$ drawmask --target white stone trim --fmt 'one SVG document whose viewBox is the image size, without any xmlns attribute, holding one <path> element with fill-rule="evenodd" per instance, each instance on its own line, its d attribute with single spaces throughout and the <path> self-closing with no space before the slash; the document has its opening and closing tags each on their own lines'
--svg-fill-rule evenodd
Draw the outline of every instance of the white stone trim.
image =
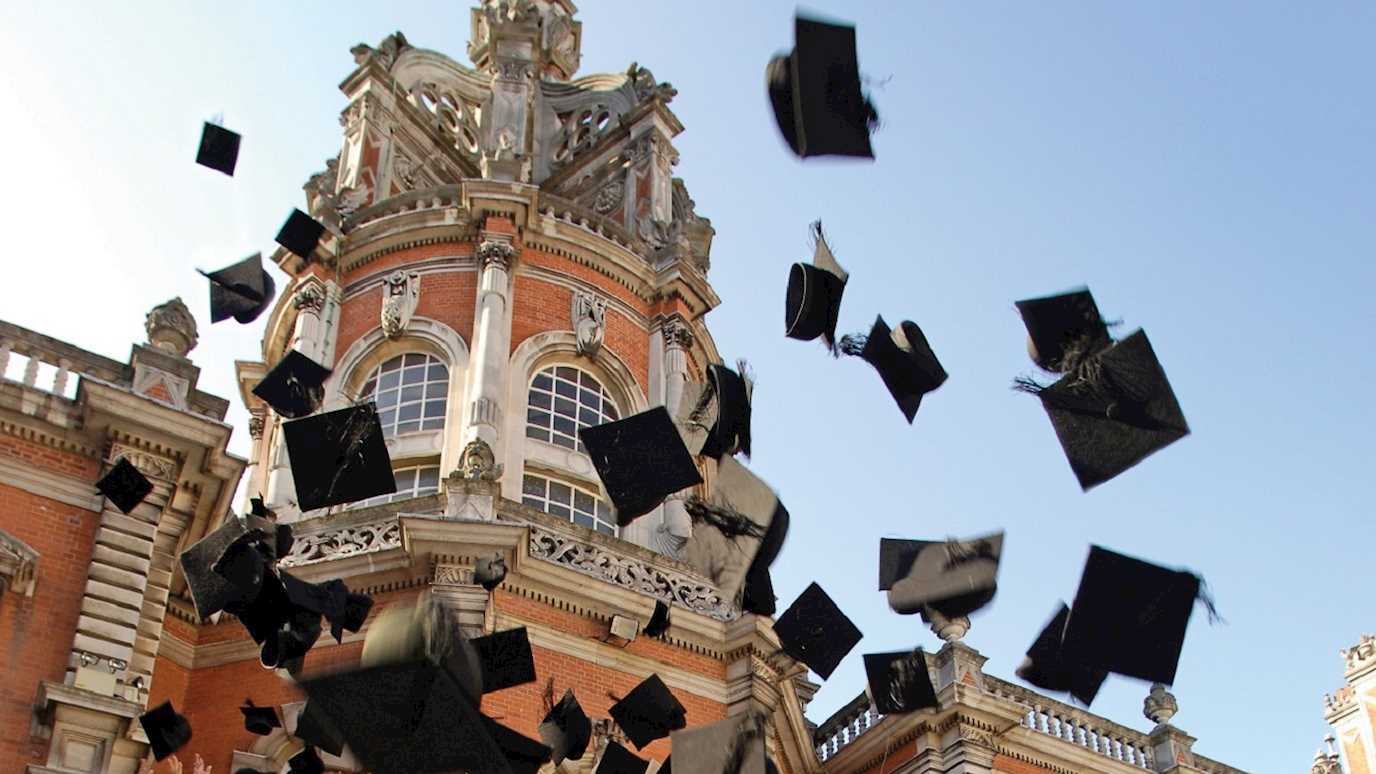
<svg viewBox="0 0 1376 774">
<path fill-rule="evenodd" d="M 35 495 L 94 512 L 101 511 L 103 497 L 94 487 L 93 483 L 74 477 L 62 475 L 43 468 L 19 463 L 7 457 L 0 457 L 0 480 L 6 485 L 14 487 Z"/>
</svg>

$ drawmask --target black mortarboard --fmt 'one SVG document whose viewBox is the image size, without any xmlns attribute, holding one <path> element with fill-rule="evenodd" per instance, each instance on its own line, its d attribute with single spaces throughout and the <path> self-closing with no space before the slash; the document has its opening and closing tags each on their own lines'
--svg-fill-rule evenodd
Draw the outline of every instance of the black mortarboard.
<svg viewBox="0 0 1376 774">
<path fill-rule="evenodd" d="M 298 209 L 294 209 L 279 231 L 275 240 L 278 244 L 299 257 L 309 259 L 325 232 L 325 226 Z"/>
<path fill-rule="evenodd" d="M 670 623 L 670 606 L 661 600 L 656 600 L 653 612 L 649 620 L 645 625 L 642 631 L 648 637 L 656 638 L 661 636 L 668 630 Z"/>
<path fill-rule="evenodd" d="M 503 556 L 499 553 L 493 556 L 478 558 L 474 564 L 474 579 L 476 583 L 489 592 L 495 589 L 506 577 L 508 570 Z"/>
<path fill-rule="evenodd" d="M 709 724 L 675 731 L 671 736 L 672 749 L 679 757 L 679 774 L 765 774 L 765 736 L 767 727 L 763 718 L 756 713 L 747 713 Z"/>
<path fill-rule="evenodd" d="M 788 531 L 790 519 L 787 509 L 780 503 L 774 513 L 764 537 L 747 572 L 741 605 L 743 611 L 772 617 L 776 611 L 776 598 L 769 569 L 781 550 Z"/>
<path fill-rule="evenodd" d="M 196 159 L 196 163 L 223 173 L 232 177 L 235 170 L 241 138 L 239 134 L 218 125 L 205 122 Z"/>
<path fill-rule="evenodd" d="M 186 718 L 176 712 L 170 700 L 163 703 L 141 715 L 139 721 L 149 741 L 156 760 L 160 761 L 177 751 L 192 738 L 192 729 Z"/>
<path fill-rule="evenodd" d="M 624 526 L 658 506 L 668 495 L 702 483 L 702 479 L 669 414 L 662 405 L 626 418 L 600 425 L 580 428 L 579 435 L 614 506 L 619 526 Z"/>
<path fill-rule="evenodd" d="M 301 669 L 306 655 L 322 633 L 320 614 L 297 605 L 290 605 L 280 625 L 265 638 L 260 649 L 260 661 L 265 668 L 284 668 L 294 676 Z"/>
<path fill-rule="evenodd" d="M 353 632 L 358 632 L 364 624 L 369 613 L 374 605 L 374 600 L 370 595 L 359 593 L 350 592 L 346 595 L 344 615 L 340 621 L 331 621 L 331 632 L 338 642 L 342 638 L 336 629 L 341 628 L 346 631 Z"/>
<path fill-rule="evenodd" d="M 551 748 L 489 718 L 482 715 L 482 722 L 487 732 L 503 754 L 513 774 L 536 774 L 543 764 L 551 759 Z"/>
<path fill-rule="evenodd" d="M 866 337 L 849 336 L 841 337 L 840 350 L 848 355 L 859 356 L 875 368 L 909 423 L 913 421 L 924 395 L 940 387 L 947 378 L 947 374 L 936 357 L 921 330 L 914 322 L 904 320 L 898 327 L 891 330 L 880 315 Z"/>
<path fill-rule="evenodd" d="M 232 317 L 241 324 L 252 323 L 271 303 L 275 294 L 275 281 L 262 265 L 261 254 L 256 253 L 235 264 L 214 272 L 201 272 L 210 282 L 210 307 L 212 324 Z"/>
<path fill-rule="evenodd" d="M 323 762 L 314 747 L 307 745 L 304 749 L 290 757 L 287 762 L 289 774 L 323 774 L 325 770 Z"/>
<path fill-rule="evenodd" d="M 550 709 L 539 726 L 539 733 L 544 743 L 551 748 L 551 759 L 557 767 L 564 759 L 581 760 L 591 739 L 592 728 L 591 721 L 584 712 L 571 689 L 567 689 L 561 700 Z"/>
<path fill-rule="evenodd" d="M 686 727 L 686 711 L 657 674 L 652 674 L 610 708 L 609 713 L 639 751 L 654 740 L 667 737 L 672 731 Z"/>
<path fill-rule="evenodd" d="M 862 92 L 856 49 L 855 27 L 847 25 L 830 24 L 800 16 L 795 18 L 795 47 L 789 55 L 776 57 L 769 63 L 766 73 L 767 86 L 778 127 L 793 152 L 801 158 L 827 155 L 874 158 L 868 136 L 879 120 L 875 109 Z"/>
<path fill-rule="evenodd" d="M 269 572 L 264 574 L 258 596 L 249 602 L 237 602 L 224 606 L 226 610 L 238 618 L 254 641 L 261 646 L 270 638 L 275 637 L 275 632 L 285 624 L 291 612 L 291 606 L 279 577 L 276 573 Z"/>
<path fill-rule="evenodd" d="M 1087 490 L 1116 476 L 1156 452 L 1190 433 L 1186 421 L 1161 365 L 1145 333 L 1139 330 L 1092 357 L 1093 363 L 1043 388 L 1024 380 L 1018 387 L 1035 393 L 1041 400 L 1066 456 L 1083 490 Z"/>
<path fill-rule="evenodd" d="M 728 455 L 719 459 L 711 494 L 707 497 L 691 496 L 685 502 L 685 507 L 693 522 L 692 534 L 682 551 L 684 560 L 713 582 L 724 599 L 735 600 L 741 595 L 750 568 L 775 517 L 783 508 L 772 489 L 735 458 Z"/>
<path fill-rule="evenodd" d="M 815 245 L 812 263 L 794 263 L 790 269 L 786 293 L 785 336 L 800 340 L 812 340 L 821 336 L 829 349 L 834 349 L 836 342 L 836 329 L 842 298 L 849 274 L 838 264 L 825 239 L 820 220 L 812 224 Z"/>
<path fill-rule="evenodd" d="M 878 590 L 887 591 L 898 581 L 906 577 L 918 555 L 926 547 L 933 544 L 933 541 L 881 538 L 880 546 Z"/>
<path fill-rule="evenodd" d="M 880 714 L 906 713 L 939 706 L 931 680 L 924 652 L 919 648 L 912 651 L 902 651 L 863 655 L 870 697 Z"/>
<path fill-rule="evenodd" d="M 266 505 L 261 495 L 250 498 L 250 514 L 275 521 L 277 513 Z"/>
<path fill-rule="evenodd" d="M 991 601 L 997 589 L 996 580 L 1004 533 L 1000 532 L 969 540 L 937 542 L 927 542 L 913 559 L 905 576 L 894 583 L 888 591 L 889 606 L 896 612 L 904 615 L 923 612 L 924 608 L 933 608 L 949 619 L 968 615 Z"/>
<path fill-rule="evenodd" d="M 246 704 L 240 707 L 244 720 L 245 729 L 254 734 L 264 736 L 270 734 L 273 729 L 282 727 L 278 717 L 276 708 L 271 706 L 261 707 L 254 705 L 251 700 L 246 700 Z"/>
<path fill-rule="evenodd" d="M 111 468 L 96 484 L 97 489 L 126 515 L 140 504 L 153 489 L 152 483 L 131 463 L 121 455 Z"/>
<path fill-rule="evenodd" d="M 392 605 L 381 611 L 370 626 L 359 661 L 360 667 L 368 667 L 398 664 L 411 664 L 424 659 L 443 666 L 475 704 L 480 701 L 483 685 L 482 665 L 476 650 L 450 611 L 427 594 L 414 605 Z"/>
<path fill-rule="evenodd" d="M 774 630 L 785 653 L 805 664 L 825 680 L 829 677 L 842 660 L 864 636 L 860 631 L 817 583 L 813 582 L 805 590 L 775 621 Z"/>
<path fill-rule="evenodd" d="M 1063 657 L 1071 662 L 1167 685 L 1173 684 L 1190 615 L 1201 588 L 1200 578 L 1190 572 L 1173 570 L 1130 557 L 1092 545 L 1070 613 L 1062 644 Z"/>
<path fill-rule="evenodd" d="M 300 508 L 303 512 L 396 492 L 395 480 L 375 404 L 370 402 L 283 423 L 283 428 Z"/>
<path fill-rule="evenodd" d="M 609 741 L 595 770 L 594 774 L 644 774 L 650 763 L 636 755 L 615 741 Z"/>
<path fill-rule="evenodd" d="M 719 364 L 708 364 L 706 384 L 710 386 L 715 410 L 715 418 L 708 432 L 702 449 L 698 453 L 703 457 L 716 458 L 739 451 L 750 457 L 750 438 L 752 382 L 746 374 L 744 361 L 738 363 L 739 373 Z"/>
<path fill-rule="evenodd" d="M 526 628 L 520 627 L 498 632 L 471 640 L 473 647 L 477 651 L 482 670 L 483 694 L 531 682 L 536 679 L 533 656 Z"/>
<path fill-rule="evenodd" d="M 259 540 L 241 540 L 230 545 L 211 568 L 214 574 L 227 581 L 232 589 L 232 597 L 227 600 L 224 606 L 228 608 L 249 604 L 258 597 L 266 574 L 270 571 L 271 560 L 268 547 Z"/>
<path fill-rule="evenodd" d="M 1029 357 L 1040 367 L 1051 372 L 1065 372 L 1086 356 L 1107 347 L 1111 342 L 1107 325 L 1101 316 L 1091 293 L 1087 288 L 1063 294 L 1014 302 L 1028 332 Z"/>
<path fill-rule="evenodd" d="M 331 633 L 338 643 L 342 640 L 342 630 L 358 631 L 372 605 L 372 599 L 366 595 L 352 594 L 342 580 L 336 578 L 319 583 L 312 583 L 300 580 L 286 572 L 281 572 L 280 577 L 289 600 L 295 607 L 325 616 L 331 626 Z"/>
<path fill-rule="evenodd" d="M 228 606 L 237 606 L 251 603 L 258 595 L 264 579 L 263 573 L 248 572 L 254 561 L 265 562 L 261 554 L 239 554 L 240 548 L 264 539 L 275 531 L 272 523 L 256 516 L 230 514 L 218 528 L 181 553 L 179 560 L 199 617 L 204 619 Z M 215 571 L 217 565 L 236 576 L 234 581 Z M 248 587 L 236 586 L 235 582 L 252 584 Z"/>
<path fill-rule="evenodd" d="M 1015 672 L 1018 677 L 1041 689 L 1056 692 L 1068 692 L 1077 700 L 1089 707 L 1107 676 L 1107 671 L 1068 661 L 1063 652 L 1062 641 L 1070 613 L 1069 607 L 1062 603 L 1058 611 L 1042 631 L 1027 652 L 1025 659 Z"/>
<path fill-rule="evenodd" d="M 324 398 L 324 383 L 332 371 L 295 349 L 290 350 L 251 391 L 271 406 L 280 415 L 289 418 L 298 418 L 306 416 L 318 409 Z"/>
<path fill-rule="evenodd" d="M 345 744 L 343 737 L 319 708 L 308 700 L 298 715 L 293 736 L 300 740 L 308 746 L 318 748 L 334 756 L 342 755 Z"/>
<path fill-rule="evenodd" d="M 274 542 L 274 549 L 275 559 L 279 560 L 285 558 L 289 555 L 294 543 L 294 535 L 291 526 L 287 524 L 277 524 L 275 529 Z"/>
</svg>

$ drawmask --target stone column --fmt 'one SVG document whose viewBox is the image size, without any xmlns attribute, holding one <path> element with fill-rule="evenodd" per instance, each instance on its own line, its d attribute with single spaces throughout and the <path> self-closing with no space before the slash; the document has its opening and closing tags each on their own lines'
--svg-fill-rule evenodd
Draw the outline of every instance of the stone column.
<svg viewBox="0 0 1376 774">
<path fill-rule="evenodd" d="M 474 582 L 474 570 L 471 565 L 437 564 L 431 588 L 432 595 L 445 607 L 454 613 L 465 635 L 470 638 L 482 636 L 485 632 L 489 593 Z"/>
<path fill-rule="evenodd" d="M 510 339 L 510 269 L 517 252 L 513 242 L 513 234 L 484 230 L 475 252 L 480 271 L 475 314 L 473 351 L 469 366 L 469 387 L 466 392 L 467 404 L 465 408 L 463 445 L 481 439 L 490 447 L 497 459 L 504 458 L 504 448 L 501 437 L 501 413 L 509 359 Z"/>
<path fill-rule="evenodd" d="M 693 342 L 692 330 L 682 317 L 675 316 L 663 321 L 660 330 L 663 340 L 663 370 L 664 404 L 671 414 L 677 411 L 686 384 L 689 378 L 687 353 Z M 656 525 L 654 533 L 651 537 L 651 547 L 660 552 L 676 558 L 691 535 L 691 520 L 684 507 L 685 493 L 680 492 L 669 497 L 659 509 L 659 520 L 648 522 Z"/>
</svg>

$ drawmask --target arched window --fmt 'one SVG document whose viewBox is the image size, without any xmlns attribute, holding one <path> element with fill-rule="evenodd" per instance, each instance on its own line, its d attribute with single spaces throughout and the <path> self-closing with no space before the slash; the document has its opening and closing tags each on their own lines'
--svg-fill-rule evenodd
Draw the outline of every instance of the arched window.
<svg viewBox="0 0 1376 774">
<path fill-rule="evenodd" d="M 587 489 L 538 475 L 526 474 L 523 477 L 522 502 L 556 516 L 568 519 L 574 523 L 613 536 L 617 536 L 617 527 L 609 504 Z"/>
<path fill-rule="evenodd" d="M 448 390 L 449 370 L 439 358 L 424 353 L 407 353 L 384 362 L 372 374 L 361 390 L 361 395 L 376 402 L 384 437 L 424 430 L 438 430 L 444 427 Z"/>
<path fill-rule="evenodd" d="M 577 435 L 578 428 L 594 426 L 620 418 L 619 410 L 610 394 L 592 374 L 574 367 L 561 365 L 542 369 L 533 379 L 528 396 L 528 419 L 526 436 L 581 452 L 586 452 Z"/>
<path fill-rule="evenodd" d="M 439 465 L 416 465 L 395 468 L 394 473 L 396 492 L 366 499 L 349 504 L 348 508 L 359 508 L 438 493 L 439 487 Z"/>
</svg>

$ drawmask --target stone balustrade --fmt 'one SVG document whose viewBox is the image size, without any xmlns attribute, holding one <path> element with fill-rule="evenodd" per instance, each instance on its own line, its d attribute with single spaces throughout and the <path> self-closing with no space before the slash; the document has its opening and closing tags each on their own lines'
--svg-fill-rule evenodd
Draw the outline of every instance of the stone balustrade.
<svg viewBox="0 0 1376 774">
<path fill-rule="evenodd" d="M 878 724 L 883 717 L 871 703 L 867 694 L 863 692 L 815 730 L 814 737 L 815 750 L 819 761 L 824 763 L 841 749 Z"/>
<path fill-rule="evenodd" d="M 83 374 L 105 381 L 118 384 L 129 381 L 126 364 L 88 352 L 56 339 L 0 320 L 0 377 L 15 369 L 18 381 L 27 387 L 69 398 L 75 396 L 76 380 L 71 378 L 73 374 Z M 40 383 L 40 371 L 51 374 Z"/>
<path fill-rule="evenodd" d="M 1088 749 L 1117 761 L 1153 771 L 1151 750 L 1152 744 L 1148 735 L 1094 715 L 1080 708 L 1053 700 L 1008 682 L 986 675 L 985 680 L 986 689 L 998 698 L 1018 704 L 1027 710 L 1020 722 L 1024 727 Z"/>
</svg>

